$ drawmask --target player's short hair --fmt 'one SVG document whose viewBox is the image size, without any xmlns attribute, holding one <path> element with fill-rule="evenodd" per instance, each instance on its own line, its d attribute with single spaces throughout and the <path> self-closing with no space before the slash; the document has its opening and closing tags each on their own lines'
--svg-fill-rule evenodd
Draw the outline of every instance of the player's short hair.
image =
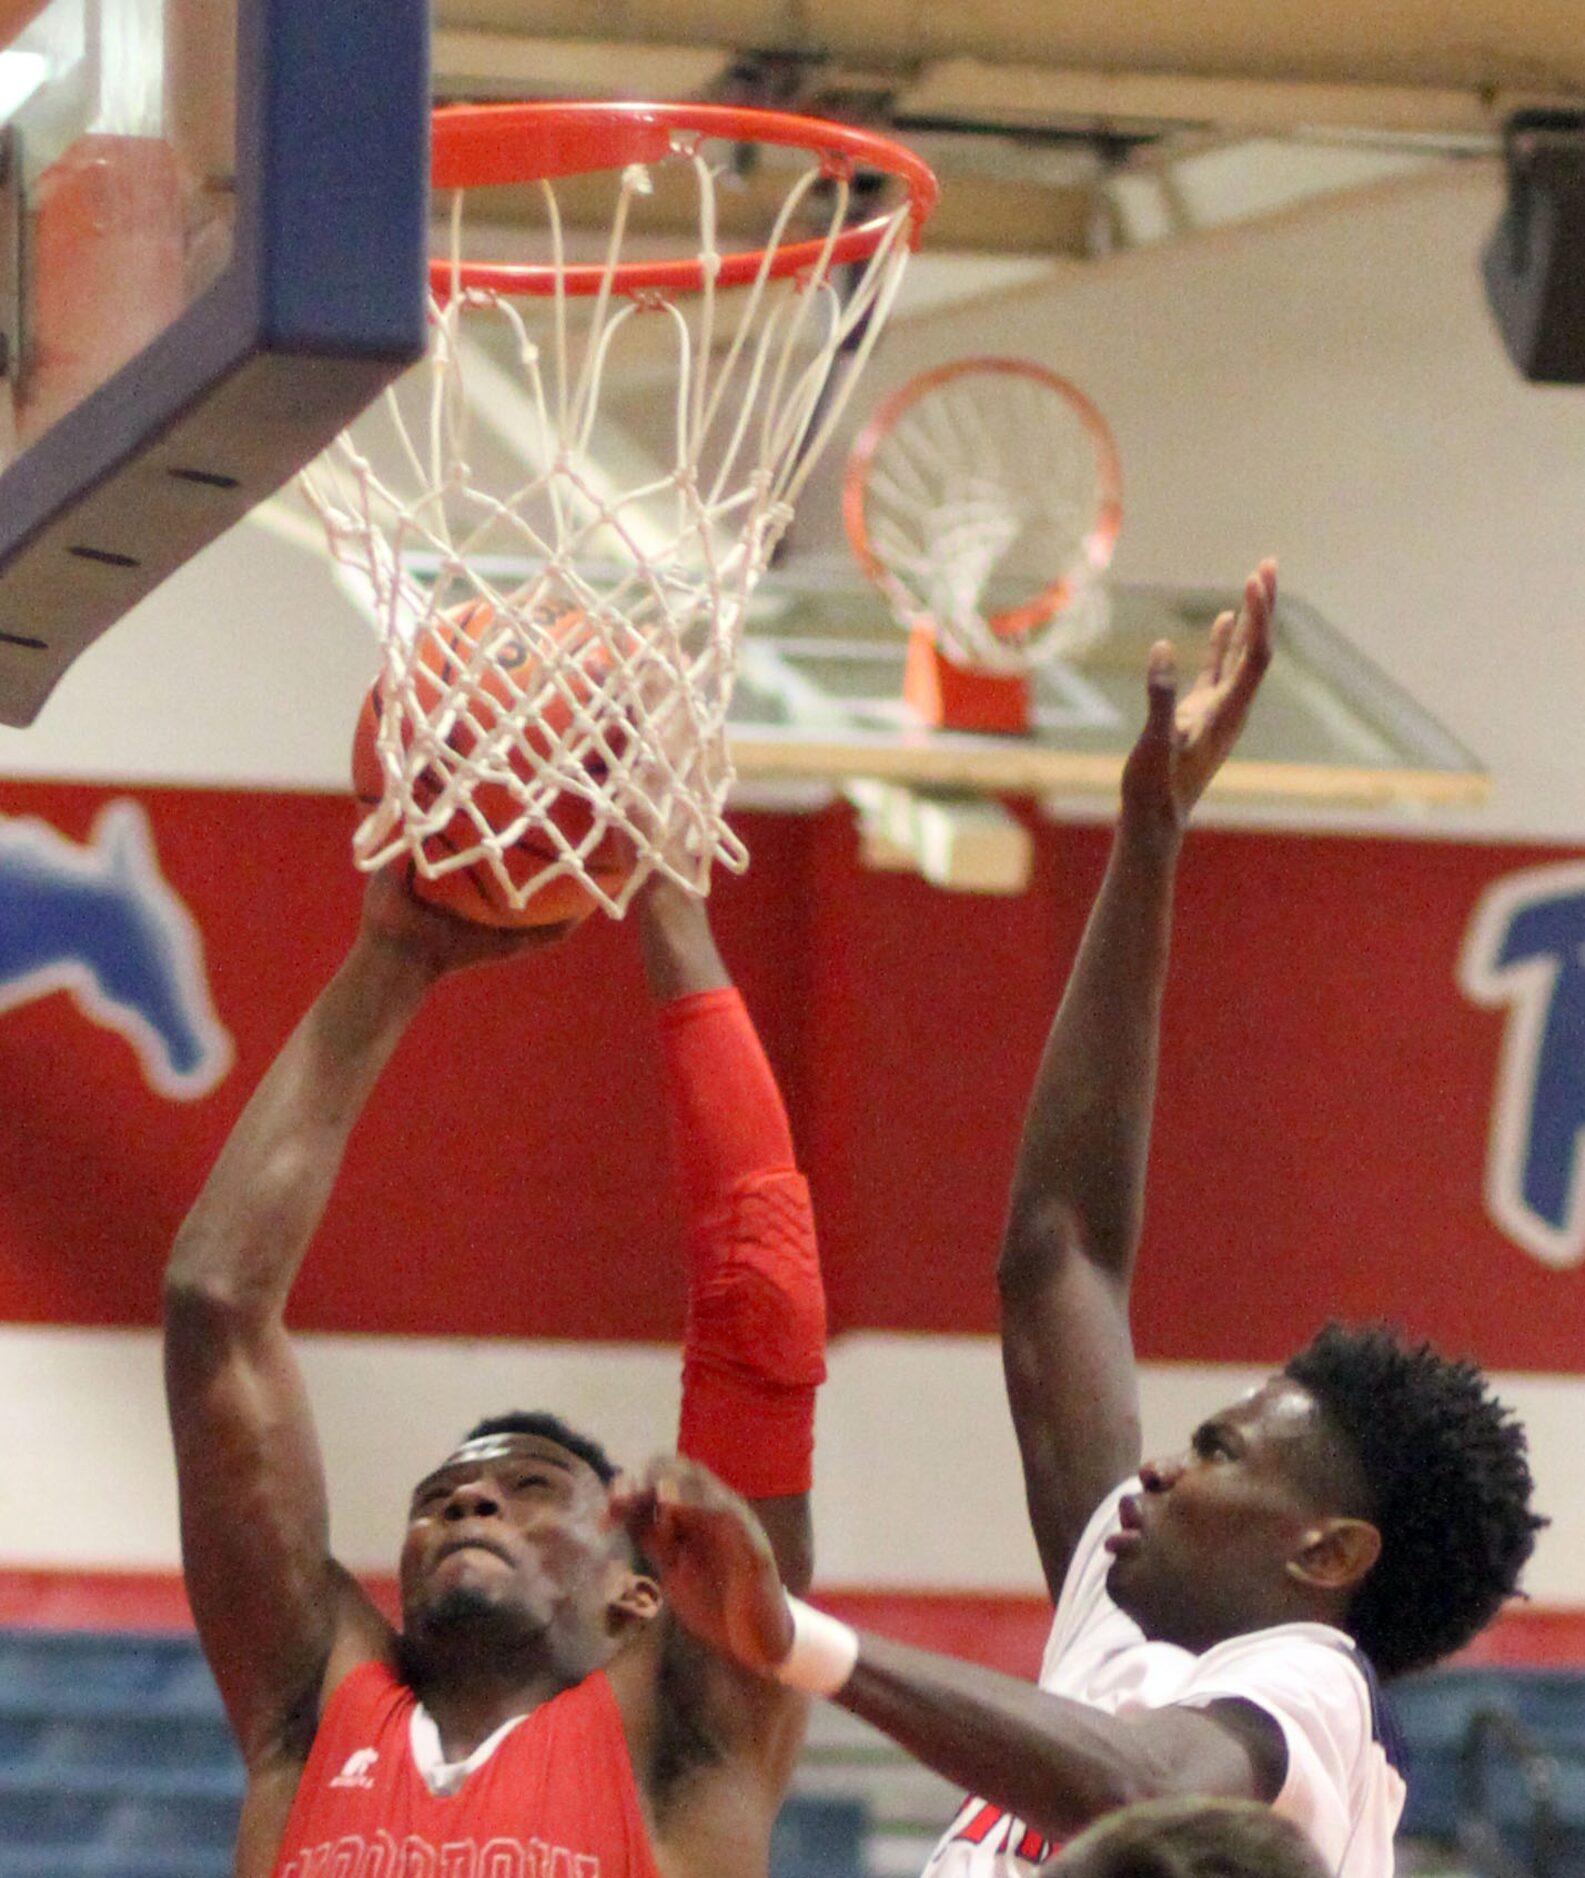
<svg viewBox="0 0 1585 1878">
<path fill-rule="evenodd" d="M 464 1444 L 494 1435 L 522 1434 L 546 1439 L 566 1449 L 588 1465 L 603 1484 L 609 1485 L 619 1471 L 599 1441 L 574 1429 L 559 1417 L 547 1411 L 510 1411 L 483 1419 L 464 1436 Z"/>
<path fill-rule="evenodd" d="M 1290 1821 L 1255 1802 L 1197 1798 L 1176 1798 L 1134 1804 L 1107 1816 L 1076 1839 L 1041 1870 L 1055 1878 L 1327 1878 L 1327 1868 L 1309 1839 Z"/>
<path fill-rule="evenodd" d="M 1461 1646 L 1487 1623 L 1515 1591 L 1538 1529 L 1546 1523 L 1531 1510 L 1532 1483 L 1525 1431 L 1512 1412 L 1494 1397 L 1475 1363 L 1443 1357 L 1428 1345 L 1404 1343 L 1384 1324 L 1350 1327 L 1333 1322 L 1286 1364 L 1284 1373 L 1312 1394 L 1329 1426 L 1345 1440 L 1358 1462 L 1369 1502 L 1362 1510 L 1382 1534 L 1381 1555 L 1353 1595 L 1347 1628 L 1384 1680 L 1429 1665 Z"/>
</svg>

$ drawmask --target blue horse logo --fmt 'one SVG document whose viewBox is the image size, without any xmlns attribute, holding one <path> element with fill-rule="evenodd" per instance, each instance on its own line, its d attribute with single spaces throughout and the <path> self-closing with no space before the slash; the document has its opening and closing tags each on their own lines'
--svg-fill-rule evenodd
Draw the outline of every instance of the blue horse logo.
<svg viewBox="0 0 1585 1878">
<path fill-rule="evenodd" d="M 1487 1208 L 1504 1233 L 1543 1262 L 1562 1269 L 1585 1259 L 1585 942 L 1585 863 L 1573 862 L 1525 870 L 1498 881 L 1483 894 L 1470 924 L 1459 961 L 1459 984 L 1467 996 L 1482 1005 L 1508 1007 L 1488 1149 L 1485 1186 Z"/>
<path fill-rule="evenodd" d="M 66 990 L 86 1017 L 123 1035 L 137 1052 L 147 1081 L 166 1097 L 185 1101 L 204 1095 L 223 1079 L 233 1060 L 233 1045 L 212 1007 L 197 923 L 161 875 L 145 812 L 136 802 L 121 798 L 101 810 L 87 845 L 78 845 L 38 819 L 0 817 L 0 1012 L 56 991 Z"/>
</svg>

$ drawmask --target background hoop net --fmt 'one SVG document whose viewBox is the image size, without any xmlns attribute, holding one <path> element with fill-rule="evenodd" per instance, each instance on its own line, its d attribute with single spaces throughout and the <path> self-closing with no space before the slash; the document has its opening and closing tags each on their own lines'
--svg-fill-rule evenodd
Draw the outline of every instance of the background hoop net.
<svg viewBox="0 0 1585 1878">
<path fill-rule="evenodd" d="M 881 405 L 853 447 L 844 482 L 844 515 L 851 544 L 866 573 L 885 593 L 901 625 L 928 628 L 944 653 L 962 665 L 994 672 L 1021 672 L 1050 657 L 1079 650 L 1105 630 L 1109 610 L 1103 580 L 1121 523 L 1120 466 L 1111 432 L 1097 408 L 1071 383 L 1031 361 L 977 357 L 956 362 L 916 377 Z"/>
<path fill-rule="evenodd" d="M 304 477 L 336 558 L 366 582 L 384 650 L 376 741 L 385 790 L 354 836 L 357 864 L 372 871 L 405 851 L 429 878 L 484 862 L 514 908 L 554 878 L 577 877 L 615 915 L 653 870 L 704 893 L 714 861 L 741 870 L 747 854 L 723 817 L 732 775 L 725 730 L 746 603 L 880 333 L 935 187 L 927 169 L 884 140 L 778 114 L 693 107 L 474 107 L 436 114 L 436 183 L 476 164 L 495 183 L 510 169 L 540 196 L 539 258 L 524 267 L 468 260 L 470 187 L 454 188 L 448 253 L 431 268 L 432 351 L 420 382 L 410 378 Z M 717 234 L 718 191 L 745 139 L 764 137 L 787 153 L 791 181 L 759 247 L 730 254 Z M 638 468 L 631 447 L 608 449 L 601 395 L 612 381 L 633 376 L 670 386 L 665 422 Z M 609 234 L 593 260 L 574 254 L 553 179 L 534 164 L 609 183 Z M 656 262 L 642 212 L 664 169 L 684 178 L 696 211 L 698 236 L 686 256 Z M 908 182 L 909 194 L 859 229 L 849 226 L 856 166 L 877 155 Z M 491 465 L 480 401 L 512 400 L 520 420 L 514 456 Z M 631 842 L 639 864 L 618 888 L 585 866 L 613 832 Z M 513 884 L 501 855 L 527 833 L 555 862 L 524 887 Z M 560 139 L 549 147 L 477 150 L 478 131 L 502 129 L 542 146 L 547 123 Z M 571 843 L 554 813 L 566 792 L 589 804 L 585 835 Z"/>
</svg>

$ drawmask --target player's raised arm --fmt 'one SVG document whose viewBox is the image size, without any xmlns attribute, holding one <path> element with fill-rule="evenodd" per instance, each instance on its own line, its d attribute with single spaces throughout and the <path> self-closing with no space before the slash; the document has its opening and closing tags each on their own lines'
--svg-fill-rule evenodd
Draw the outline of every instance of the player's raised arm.
<svg viewBox="0 0 1585 1878">
<path fill-rule="evenodd" d="M 320 1696 L 337 1671 L 386 1650 L 390 1630 L 329 1554 L 327 1503 L 319 1446 L 301 1376 L 283 1324 L 287 1297 L 337 1178 L 350 1132 L 392 1051 L 431 984 L 446 972 L 558 936 L 555 929 L 511 937 L 422 908 L 389 872 L 370 881 L 360 931 L 344 962 L 289 1038 L 248 1102 L 175 1242 L 165 1278 L 165 1368 L 179 1482 L 184 1570 L 199 1633 L 251 1773 L 300 1761 L 315 1726 Z"/>
<path fill-rule="evenodd" d="M 1148 721 L 1125 767 L 1120 820 L 1105 876 L 1042 1056 L 1024 1122 L 999 1267 L 1004 1365 L 1033 1526 L 1050 1590 L 1057 1596 L 1078 1536 L 1105 1493 L 1137 1467 L 1140 1455 L 1136 1380 L 1128 1321 L 1129 1290 L 1140 1231 L 1176 864 L 1189 813 L 1237 737 L 1269 658 L 1276 566 L 1268 561 L 1247 581 L 1242 609 L 1216 622 L 1204 668 L 1180 702 L 1170 647 L 1159 643 L 1150 654 Z"/>
<path fill-rule="evenodd" d="M 809 1512 L 815 1391 L 824 1376 L 824 1300 L 808 1186 L 799 1171 L 784 1105 L 755 1029 L 714 944 L 704 903 L 660 877 L 639 902 L 639 928 L 647 981 L 658 1006 L 672 1149 L 685 1212 L 688 1300 L 680 1448 L 709 1467 L 753 1505 L 773 1544 L 782 1576 L 796 1590 L 808 1585 L 814 1563 Z"/>
</svg>

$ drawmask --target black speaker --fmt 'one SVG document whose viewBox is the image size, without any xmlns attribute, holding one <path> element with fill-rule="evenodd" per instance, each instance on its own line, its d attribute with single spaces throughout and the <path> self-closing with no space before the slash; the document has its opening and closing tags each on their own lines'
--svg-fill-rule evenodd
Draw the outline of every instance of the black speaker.
<svg viewBox="0 0 1585 1878">
<path fill-rule="evenodd" d="M 1585 384 L 1585 112 L 1535 110 L 1516 114 L 1505 128 L 1507 198 L 1504 211 L 1483 253 L 1482 267 L 1487 296 L 1508 351 L 1526 380 L 1558 384 Z"/>
</svg>

